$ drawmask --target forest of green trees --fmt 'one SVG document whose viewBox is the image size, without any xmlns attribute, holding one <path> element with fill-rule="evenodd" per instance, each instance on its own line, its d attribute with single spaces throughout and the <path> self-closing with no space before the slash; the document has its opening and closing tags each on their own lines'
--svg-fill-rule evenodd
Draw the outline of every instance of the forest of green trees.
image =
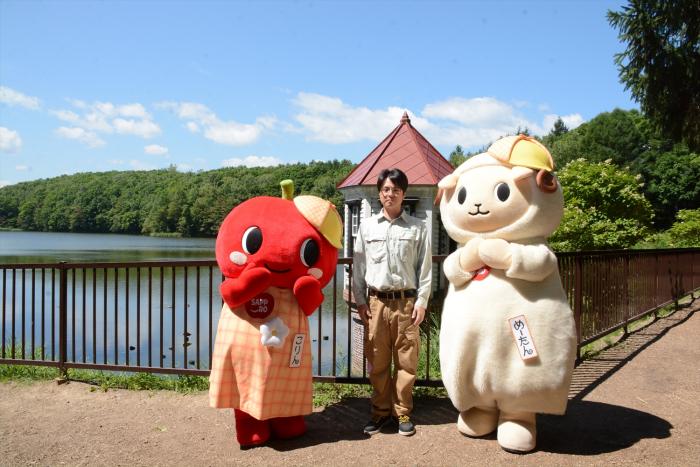
<svg viewBox="0 0 700 467">
<path fill-rule="evenodd" d="M 332 201 L 342 207 L 342 197 L 336 189 L 336 184 L 347 175 L 354 165 L 348 160 L 327 162 L 315 162 L 263 168 L 227 168 L 195 173 L 181 173 L 172 168 L 162 170 L 83 173 L 10 185 L 0 189 L 0 228 L 13 228 L 25 230 L 45 231 L 146 234 L 176 233 L 185 236 L 215 236 L 221 221 L 234 206 L 251 197 L 263 195 L 281 196 L 280 181 L 290 178 L 295 182 L 296 194 L 314 194 Z"/>
</svg>

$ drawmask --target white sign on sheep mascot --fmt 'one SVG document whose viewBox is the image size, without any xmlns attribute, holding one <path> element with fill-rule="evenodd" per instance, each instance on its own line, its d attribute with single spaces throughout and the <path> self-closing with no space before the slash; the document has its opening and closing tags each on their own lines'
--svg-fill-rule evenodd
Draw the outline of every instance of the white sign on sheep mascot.
<svg viewBox="0 0 700 467">
<path fill-rule="evenodd" d="M 444 262 L 444 272 L 450 283 L 444 305 L 440 335 L 440 357 L 442 377 L 451 401 L 460 412 L 457 423 L 458 430 L 469 437 L 480 437 L 496 431 L 499 444 L 505 451 L 522 453 L 534 450 L 536 443 L 536 413 L 564 414 L 566 408 L 568 391 L 575 358 L 576 332 L 572 312 L 561 284 L 556 257 L 546 244 L 546 239 L 559 225 L 563 212 L 562 189 L 553 174 L 553 160 L 546 148 L 534 139 L 520 135 L 501 138 L 484 153 L 471 157 L 438 184 L 441 191 L 440 209 L 442 221 L 449 235 L 460 245 Z"/>
</svg>

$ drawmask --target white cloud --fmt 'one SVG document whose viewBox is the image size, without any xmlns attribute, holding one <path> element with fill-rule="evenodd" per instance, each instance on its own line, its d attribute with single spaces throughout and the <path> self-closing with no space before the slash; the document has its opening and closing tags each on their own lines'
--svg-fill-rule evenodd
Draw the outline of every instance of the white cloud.
<svg viewBox="0 0 700 467">
<path fill-rule="evenodd" d="M 301 110 L 294 118 L 302 126 L 298 128 L 290 128 L 290 131 L 297 131 L 305 134 L 307 140 L 336 144 L 340 144 L 366 140 L 380 140 L 385 137 L 388 132 L 398 124 L 405 109 L 397 107 L 388 107 L 384 109 L 373 110 L 366 107 L 353 107 L 344 103 L 341 99 L 313 93 L 299 92 L 292 102 Z"/>
<path fill-rule="evenodd" d="M 523 112 L 531 108 L 527 101 L 519 100 L 511 104 L 492 97 L 480 97 L 472 98 L 454 97 L 425 105 L 419 115 L 409 114 L 412 124 L 434 144 L 454 146 L 458 144 L 467 148 L 484 146 L 505 135 L 512 134 L 518 129 L 528 129 L 531 134 L 542 135 L 547 133 L 553 122 L 548 120 L 548 116 L 542 117 L 543 122 L 539 124 L 540 117 L 526 117 Z M 404 109 L 392 106 L 382 109 L 350 106 L 338 98 L 312 93 L 299 92 L 292 102 L 299 110 L 294 118 L 299 126 L 290 126 L 287 131 L 303 133 L 308 140 L 337 144 L 349 143 L 364 140 L 379 141 L 400 122 Z M 572 114 L 562 118 L 572 128 L 579 125 L 583 120 L 579 114 Z"/>
<path fill-rule="evenodd" d="M 64 138 L 69 139 L 76 140 L 92 148 L 103 146 L 105 143 L 97 134 L 79 127 L 60 127 L 54 131 L 58 135 Z"/>
<path fill-rule="evenodd" d="M 3 186 L 8 186 L 13 184 L 14 183 L 7 180 L 0 180 L 0 188 L 5 187 Z"/>
<path fill-rule="evenodd" d="M 188 102 L 162 102 L 157 105 L 158 108 L 171 111 L 180 118 L 187 121 L 186 126 L 190 132 L 197 133 L 201 131 L 206 138 L 218 143 L 235 146 L 248 145 L 258 140 L 263 130 L 273 128 L 277 121 L 275 117 L 265 116 L 257 118 L 254 123 L 240 123 L 232 120 L 226 121 L 221 120 L 216 114 L 203 104 Z"/>
<path fill-rule="evenodd" d="M 22 140 L 18 133 L 5 127 L 0 127 L 0 151 L 10 153 L 14 153 L 19 151 L 22 145 Z"/>
<path fill-rule="evenodd" d="M 553 129 L 554 124 L 559 117 L 560 117 L 569 130 L 571 130 L 581 125 L 584 121 L 583 117 L 580 114 L 576 113 L 575 114 L 565 115 L 562 116 L 554 114 L 549 114 L 545 115 L 543 125 L 546 134 Z"/>
<path fill-rule="evenodd" d="M 468 126 L 477 126 L 500 125 L 511 122 L 514 111 L 513 107 L 503 102 L 491 97 L 483 97 L 468 99 L 458 97 L 431 104 L 426 105 L 421 114 L 428 118 L 437 119 L 452 120 Z"/>
<path fill-rule="evenodd" d="M 135 135 L 147 139 L 161 133 L 161 129 L 154 121 L 143 105 L 139 103 L 134 103 L 123 105 L 116 105 L 110 102 L 96 102 L 89 104 L 79 100 L 69 100 L 70 104 L 80 112 L 67 109 L 53 110 L 49 112 L 57 118 L 72 125 L 71 132 L 67 132 L 64 127 L 56 132 L 65 137 L 78 140 L 92 147 L 96 147 L 106 143 L 98 137 L 98 133 Z M 77 130 L 82 130 L 83 137 L 77 136 L 81 133 Z"/>
<path fill-rule="evenodd" d="M 154 136 L 160 133 L 160 129 L 158 125 L 149 120 L 128 120 L 120 118 L 115 118 L 112 123 L 116 132 L 122 134 L 132 134 L 146 139 Z"/>
<path fill-rule="evenodd" d="M 30 167 L 26 165 L 16 165 L 15 168 L 15 170 L 20 171 L 26 171 L 31 170 L 31 167 Z"/>
<path fill-rule="evenodd" d="M 468 98 L 454 97 L 443 101 L 427 104 L 419 116 L 409 114 L 413 125 L 435 144 L 454 145 L 458 144 L 468 147 L 484 145 L 506 134 L 514 132 L 518 127 L 527 128 L 536 133 L 541 129 L 540 125 L 528 120 L 518 112 L 514 106 L 490 97 Z M 347 105 L 337 98 L 302 92 L 297 94 L 293 102 L 301 111 L 294 117 L 301 127 L 292 129 L 306 134 L 307 139 L 337 144 L 354 142 L 362 140 L 379 141 L 400 122 L 404 109 L 399 107 L 388 107 L 384 109 L 372 109 Z"/>
<path fill-rule="evenodd" d="M 426 105 L 422 111 L 422 115 L 431 119 L 429 124 L 424 130 L 425 135 L 428 139 L 436 144 L 454 145 L 459 144 L 466 147 L 476 147 L 485 145 L 505 135 L 514 133 L 518 128 L 527 129 L 534 134 L 542 134 L 542 126 L 521 114 L 517 108 L 523 105 L 512 105 L 491 97 L 464 98 L 456 97 L 439 102 Z"/>
<path fill-rule="evenodd" d="M 233 158 L 225 160 L 221 163 L 225 167 L 236 167 L 240 166 L 253 167 L 267 167 L 280 165 L 284 163 L 283 161 L 275 157 L 250 155 L 244 158 Z"/>
<path fill-rule="evenodd" d="M 40 108 L 40 101 L 37 97 L 28 96 L 20 92 L 4 86 L 0 86 L 0 102 L 4 103 L 11 106 L 15 106 L 15 105 L 27 108 L 27 109 L 36 110 Z"/>
<path fill-rule="evenodd" d="M 153 145 L 148 145 L 144 147 L 144 151 L 146 154 L 155 155 L 164 155 L 168 154 L 168 148 L 160 145 L 152 144 Z"/>
</svg>

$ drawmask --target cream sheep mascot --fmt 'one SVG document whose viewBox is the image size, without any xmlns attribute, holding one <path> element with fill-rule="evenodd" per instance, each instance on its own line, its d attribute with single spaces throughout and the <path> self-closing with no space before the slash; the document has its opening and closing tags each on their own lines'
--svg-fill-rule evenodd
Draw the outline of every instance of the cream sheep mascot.
<svg viewBox="0 0 700 467">
<path fill-rule="evenodd" d="M 556 257 L 546 244 L 546 239 L 559 225 L 563 212 L 563 197 L 560 185 L 552 173 L 554 167 L 551 155 L 544 146 L 530 137 L 520 135 L 501 138 L 484 153 L 471 157 L 439 183 L 441 219 L 449 235 L 460 245 L 444 262 L 444 272 L 450 283 L 444 305 L 440 335 L 440 358 L 442 377 L 451 400 L 460 413 L 456 424 L 460 432 L 471 437 L 485 436 L 496 430 L 499 445 L 506 451 L 520 453 L 532 451 L 536 444 L 536 413 L 564 414 L 566 408 L 568 391 L 575 358 L 576 332 L 572 312 L 561 284 Z"/>
</svg>

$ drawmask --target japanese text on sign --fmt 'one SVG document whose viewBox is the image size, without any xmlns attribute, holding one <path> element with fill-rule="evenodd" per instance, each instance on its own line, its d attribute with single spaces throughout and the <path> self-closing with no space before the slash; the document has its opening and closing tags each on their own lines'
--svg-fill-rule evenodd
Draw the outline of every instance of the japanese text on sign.
<svg viewBox="0 0 700 467">
<path fill-rule="evenodd" d="M 520 355 L 521 359 L 527 360 L 538 357 L 538 355 L 533 338 L 528 327 L 528 325 L 524 315 L 519 315 L 508 320 L 510 328 Z"/>
<path fill-rule="evenodd" d="M 304 340 L 305 340 L 305 334 L 296 334 L 293 339 L 289 367 L 292 368 L 299 367 L 301 364 Z"/>
</svg>

